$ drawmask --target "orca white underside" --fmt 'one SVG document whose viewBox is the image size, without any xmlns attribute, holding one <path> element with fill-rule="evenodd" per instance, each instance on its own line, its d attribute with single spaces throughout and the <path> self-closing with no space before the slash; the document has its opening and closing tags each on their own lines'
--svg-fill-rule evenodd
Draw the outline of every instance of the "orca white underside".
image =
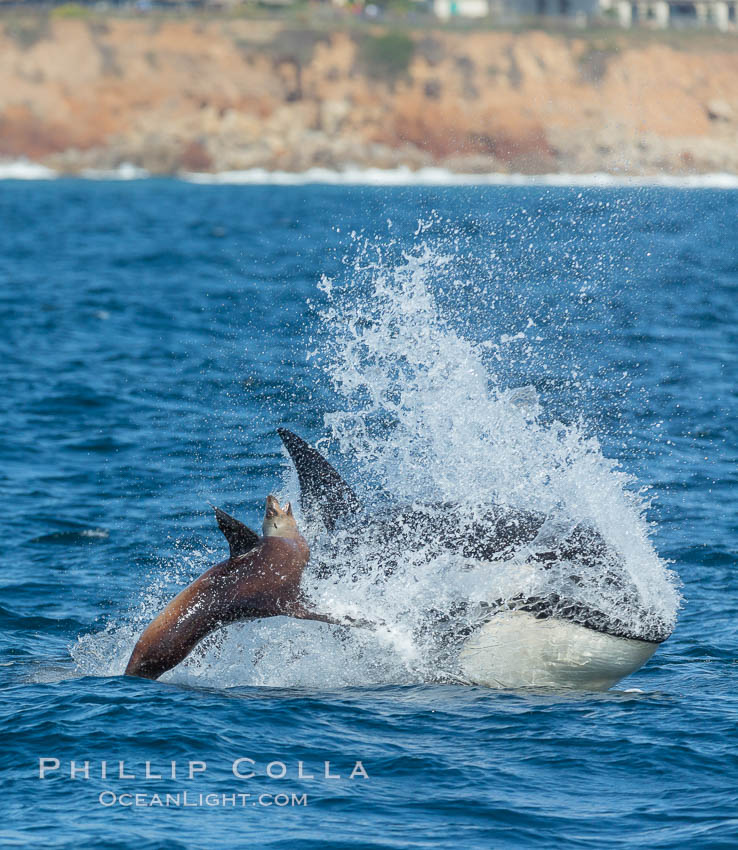
<svg viewBox="0 0 738 850">
<path fill-rule="evenodd" d="M 460 653 L 459 660 L 462 674 L 475 684 L 501 689 L 534 688 L 557 688 L 583 690 L 606 690 L 621 679 L 637 670 L 653 655 L 660 644 L 611 636 L 559 619 L 536 619 L 531 613 L 512 611 L 498 613 L 466 641 Z"/>
</svg>

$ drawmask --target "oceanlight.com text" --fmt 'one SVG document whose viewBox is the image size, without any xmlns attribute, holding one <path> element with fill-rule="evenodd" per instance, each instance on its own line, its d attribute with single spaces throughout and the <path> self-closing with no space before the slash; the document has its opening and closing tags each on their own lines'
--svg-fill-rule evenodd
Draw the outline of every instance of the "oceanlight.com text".
<svg viewBox="0 0 738 850">
<path fill-rule="evenodd" d="M 253 794 L 240 792 L 226 793 L 200 793 L 189 791 L 170 793 L 155 793 L 125 792 L 118 794 L 111 790 L 105 790 L 98 795 L 98 803 L 104 807 L 171 808 L 228 808 L 252 806 L 265 808 L 306 807 L 308 803 L 307 793 L 281 792 L 275 794 L 267 793 Z"/>
</svg>

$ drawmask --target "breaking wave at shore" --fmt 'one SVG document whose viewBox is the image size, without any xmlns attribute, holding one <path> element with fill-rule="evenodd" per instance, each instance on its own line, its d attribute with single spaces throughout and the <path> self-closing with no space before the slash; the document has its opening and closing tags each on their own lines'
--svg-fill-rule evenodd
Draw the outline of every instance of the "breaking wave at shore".
<svg viewBox="0 0 738 850">
<path fill-rule="evenodd" d="M 201 184 L 230 185 L 296 185 L 319 184 L 338 185 L 417 186 L 566 186 L 599 187 L 660 186 L 678 188 L 705 188 L 738 189 L 738 175 L 723 173 L 696 175 L 650 175 L 634 176 L 603 173 L 581 174 L 556 173 L 533 175 L 514 173 L 492 173 L 486 174 L 456 173 L 444 168 L 422 168 L 417 170 L 402 167 L 394 169 L 370 168 L 366 169 L 352 168 L 339 171 L 314 167 L 304 172 L 270 171 L 261 168 L 217 173 L 188 173 L 181 177 L 187 181 Z"/>
<path fill-rule="evenodd" d="M 209 173 L 203 172 L 186 172 L 176 175 L 176 179 L 200 185 L 263 185 L 286 186 L 316 185 L 399 186 L 550 186 L 577 187 L 661 187 L 681 189 L 700 188 L 738 190 L 738 175 L 727 173 L 680 175 L 661 174 L 649 175 L 630 175 L 599 172 L 585 174 L 563 173 L 538 174 L 504 173 L 457 173 L 441 167 L 428 167 L 415 170 L 405 167 L 391 169 L 350 167 L 342 170 L 335 170 L 315 167 L 302 172 L 273 171 L 262 168 Z M 49 180 L 74 177 L 90 180 L 128 180 L 145 179 L 155 176 L 146 170 L 130 163 L 123 163 L 115 168 L 86 169 L 77 175 L 66 175 L 40 164 L 24 160 L 0 162 L 0 180 Z"/>
<path fill-rule="evenodd" d="M 0 162 L 0 180 L 26 180 L 31 181 L 52 180 L 70 176 L 38 163 L 35 163 L 25 159 L 10 161 Z M 152 176 L 148 171 L 130 163 L 122 163 L 116 167 L 108 169 L 86 169 L 74 176 L 89 180 L 124 180 L 143 179 Z"/>
</svg>

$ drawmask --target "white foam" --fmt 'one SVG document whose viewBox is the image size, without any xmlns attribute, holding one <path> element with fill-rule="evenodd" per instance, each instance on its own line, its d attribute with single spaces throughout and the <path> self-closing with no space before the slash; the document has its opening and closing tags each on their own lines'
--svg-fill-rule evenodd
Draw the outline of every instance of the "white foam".
<svg viewBox="0 0 738 850">
<path fill-rule="evenodd" d="M 45 180 L 52 179 L 58 176 L 57 172 L 42 165 L 23 159 L 20 160 L 0 162 L 0 180 Z"/>
<path fill-rule="evenodd" d="M 738 175 L 727 173 L 680 175 L 657 174 L 647 175 L 610 174 L 602 172 L 585 174 L 557 173 L 534 175 L 515 173 L 459 173 L 440 167 L 426 167 L 417 169 L 402 166 L 392 169 L 349 167 L 340 170 L 315 167 L 299 172 L 258 168 L 217 172 L 182 172 L 177 178 L 191 183 L 206 185 L 263 185 L 272 186 L 336 185 L 355 186 L 495 186 L 624 187 L 640 187 L 655 186 L 679 189 L 738 189 Z M 0 162 L 0 180 L 46 180 L 62 177 L 60 173 L 43 165 L 23 159 Z M 90 180 L 138 180 L 153 177 L 147 170 L 126 162 L 112 169 L 87 168 L 81 171 L 78 176 Z"/>
<path fill-rule="evenodd" d="M 134 165 L 130 163 L 125 162 L 112 169 L 86 169 L 81 172 L 80 176 L 86 179 L 93 180 L 116 180 L 125 181 L 145 179 L 152 176 L 147 170 Z"/>
<path fill-rule="evenodd" d="M 311 185 L 404 186 L 532 186 L 611 187 L 640 187 L 655 186 L 685 189 L 701 188 L 724 189 L 738 189 L 738 175 L 723 173 L 692 175 L 674 175 L 660 174 L 635 176 L 600 173 L 583 174 L 559 173 L 537 175 L 494 173 L 481 174 L 459 173 L 438 167 L 426 167 L 415 170 L 405 167 L 390 169 L 350 167 L 342 170 L 312 168 L 302 172 L 293 172 L 255 168 L 246 170 L 209 173 L 183 173 L 180 178 L 193 183 L 211 185 L 273 185 L 292 186 Z"/>
</svg>

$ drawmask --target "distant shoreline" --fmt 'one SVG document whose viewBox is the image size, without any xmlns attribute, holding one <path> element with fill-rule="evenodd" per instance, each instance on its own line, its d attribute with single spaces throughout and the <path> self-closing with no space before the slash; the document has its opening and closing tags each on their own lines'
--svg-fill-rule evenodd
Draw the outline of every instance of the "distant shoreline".
<svg viewBox="0 0 738 850">
<path fill-rule="evenodd" d="M 738 190 L 738 174 L 719 173 L 685 176 L 661 175 L 631 176 L 602 173 L 580 174 L 564 174 L 558 173 L 535 175 L 492 173 L 484 175 L 456 173 L 441 168 L 429 168 L 412 171 L 408 169 L 347 169 L 340 172 L 314 168 L 300 173 L 254 169 L 238 172 L 206 173 L 184 173 L 169 175 L 154 175 L 127 163 L 117 169 L 100 171 L 90 170 L 76 175 L 62 174 L 39 164 L 21 160 L 13 162 L 0 162 L 0 181 L 14 180 L 31 182 L 64 179 L 82 179 L 92 181 L 128 181 L 167 178 L 198 185 L 219 186 L 298 186 L 321 185 L 325 186 L 400 187 L 475 187 L 496 186 L 505 187 L 524 186 L 602 188 L 632 188 L 655 187 L 682 189 L 715 189 Z"/>
<path fill-rule="evenodd" d="M 146 17 L 23 15 L 4 10 L 0 24 L 0 161 L 30 160 L 61 174 L 80 175 L 131 168 L 154 174 L 254 172 L 301 174 L 319 168 L 330 174 L 374 170 L 428 175 L 434 168 L 489 183 L 490 175 L 525 176 L 610 174 L 638 178 L 664 174 L 688 181 L 697 175 L 738 174 L 738 34 L 627 31 L 507 31 L 484 28 L 404 28 L 386 23 L 332 26 L 329 19 L 311 28 L 299 20 L 218 16 Z"/>
</svg>

